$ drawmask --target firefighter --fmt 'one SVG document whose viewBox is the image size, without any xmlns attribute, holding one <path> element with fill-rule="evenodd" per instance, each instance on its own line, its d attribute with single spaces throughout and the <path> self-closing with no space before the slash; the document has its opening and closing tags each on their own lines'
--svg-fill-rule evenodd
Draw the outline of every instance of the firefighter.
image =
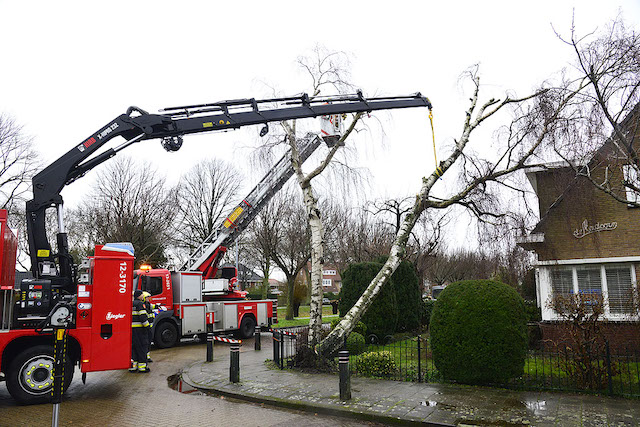
<svg viewBox="0 0 640 427">
<path fill-rule="evenodd" d="M 150 303 L 149 299 L 151 295 L 149 292 L 143 291 L 142 294 L 142 299 L 144 306 L 145 310 L 146 310 L 149 323 L 148 341 L 150 345 L 152 341 L 152 334 L 153 324 L 155 317 L 155 310 L 159 305 Z M 149 350 L 147 353 L 147 363 L 153 362 Z"/>
<path fill-rule="evenodd" d="M 132 322 L 132 366 L 128 371 L 133 372 L 147 373 L 151 371 L 147 366 L 147 357 L 149 346 L 149 333 L 150 327 L 146 310 L 144 306 L 142 292 L 141 290 L 135 290 L 133 295 Z"/>
</svg>

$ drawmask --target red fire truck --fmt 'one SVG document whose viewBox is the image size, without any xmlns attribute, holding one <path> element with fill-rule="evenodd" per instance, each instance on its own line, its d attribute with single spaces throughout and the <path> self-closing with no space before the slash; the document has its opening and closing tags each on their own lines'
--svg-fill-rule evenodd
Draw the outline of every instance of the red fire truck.
<svg viewBox="0 0 640 427">
<path fill-rule="evenodd" d="M 51 399 L 53 383 L 62 377 L 54 370 L 54 362 L 62 366 L 64 389 L 70 383 L 74 366 L 78 364 L 84 378 L 87 372 L 128 368 L 130 363 L 131 345 L 131 317 L 134 253 L 131 244 L 111 244 L 97 245 L 93 256 L 77 265 L 69 252 L 61 192 L 63 188 L 130 145 L 144 140 L 159 139 L 166 151 L 176 151 L 181 147 L 184 134 L 231 130 L 250 125 L 264 125 L 260 133 L 264 136 L 270 122 L 313 117 L 336 117 L 342 114 L 401 108 L 431 107 L 429 100 L 419 94 L 397 97 L 365 98 L 360 93 L 335 97 L 310 97 L 306 94 L 296 97 L 265 99 L 246 99 L 168 108 L 152 115 L 134 106 L 98 130 L 35 176 L 32 183 L 33 197 L 26 205 L 27 235 L 33 279 L 25 279 L 14 286 L 16 238 L 7 227 L 6 212 L 0 214 L 2 242 L 0 353 L 0 372 L 12 396 L 21 403 L 45 402 Z M 252 218 L 271 195 L 281 187 L 291 174 L 286 170 L 289 160 L 286 156 L 261 183 L 233 212 L 215 233 L 198 248 L 180 272 L 170 273 L 165 269 L 137 273 L 136 286 L 150 290 L 159 277 L 163 290 L 153 294 L 153 299 L 170 307 L 171 319 L 160 317 L 156 325 L 155 336 L 160 345 L 171 345 L 179 336 L 239 329 L 244 336 L 253 328 L 254 323 L 263 324 L 276 310 L 270 301 L 255 303 L 241 300 L 242 293 L 234 289 L 235 272 L 217 268 L 226 247 Z M 45 229 L 47 212 L 51 207 L 57 215 L 58 232 L 54 252 Z M 54 358 L 53 345 L 59 338 L 61 329 L 68 332 L 65 358 Z M 312 135 L 305 139 L 310 148 L 307 157 L 320 144 L 320 138 Z M 98 153 L 99 149 L 118 136 L 125 140 L 121 144 Z M 336 143 L 335 135 L 328 135 L 325 141 L 328 145 Z"/>
</svg>

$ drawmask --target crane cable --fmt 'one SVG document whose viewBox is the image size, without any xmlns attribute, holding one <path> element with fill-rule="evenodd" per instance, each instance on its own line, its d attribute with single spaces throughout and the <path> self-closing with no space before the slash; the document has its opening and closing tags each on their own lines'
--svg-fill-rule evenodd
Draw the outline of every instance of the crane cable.
<svg viewBox="0 0 640 427">
<path fill-rule="evenodd" d="M 438 166 L 436 150 L 435 134 L 433 120 L 433 115 L 431 107 L 429 110 L 429 117 L 431 126 L 433 143 L 434 156 L 435 166 L 436 164 L 436 169 L 435 171 L 437 176 L 439 177 L 441 176 L 443 172 L 439 165 Z"/>
</svg>

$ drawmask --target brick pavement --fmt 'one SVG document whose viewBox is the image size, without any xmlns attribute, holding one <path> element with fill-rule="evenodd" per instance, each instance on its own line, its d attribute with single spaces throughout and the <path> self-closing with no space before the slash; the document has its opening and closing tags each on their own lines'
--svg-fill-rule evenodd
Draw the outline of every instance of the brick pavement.
<svg viewBox="0 0 640 427">
<path fill-rule="evenodd" d="M 168 377 L 174 376 L 185 366 L 205 358 L 206 349 L 203 344 L 186 343 L 176 348 L 152 351 L 153 361 L 150 374 L 132 374 L 125 371 L 110 371 L 87 374 L 87 383 L 83 385 L 78 370 L 60 408 L 60 426 L 116 426 L 121 427 L 160 426 L 210 426 L 217 425 L 245 427 L 252 426 L 284 426 L 299 425 L 322 426 L 352 426 L 369 424 L 364 422 L 301 412 L 262 406 L 258 404 L 213 397 L 200 392 L 185 394 L 175 391 L 168 386 Z M 18 406 L 9 395 L 4 384 L 0 382 L 0 427 L 27 427 L 51 426 L 52 404 L 25 406 Z"/>
</svg>

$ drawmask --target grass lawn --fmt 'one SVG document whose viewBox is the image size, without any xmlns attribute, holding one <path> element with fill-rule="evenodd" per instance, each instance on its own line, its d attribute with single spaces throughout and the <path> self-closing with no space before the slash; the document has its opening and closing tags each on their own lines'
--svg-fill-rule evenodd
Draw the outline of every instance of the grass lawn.
<svg viewBox="0 0 640 427">
<path fill-rule="evenodd" d="M 299 307 L 299 317 L 309 317 L 310 313 L 310 306 L 306 305 Z M 323 317 L 327 315 L 332 315 L 332 307 L 329 305 L 323 305 L 322 313 Z M 278 306 L 278 318 L 284 319 L 286 312 L 287 306 Z"/>
<path fill-rule="evenodd" d="M 278 328 L 300 326 L 305 326 L 309 324 L 309 318 L 295 318 L 292 320 L 285 320 L 285 313 L 280 313 L 279 311 L 278 316 L 278 322 L 274 327 Z M 338 315 L 323 315 L 323 323 L 328 323 L 333 319 L 338 317 Z"/>
</svg>

